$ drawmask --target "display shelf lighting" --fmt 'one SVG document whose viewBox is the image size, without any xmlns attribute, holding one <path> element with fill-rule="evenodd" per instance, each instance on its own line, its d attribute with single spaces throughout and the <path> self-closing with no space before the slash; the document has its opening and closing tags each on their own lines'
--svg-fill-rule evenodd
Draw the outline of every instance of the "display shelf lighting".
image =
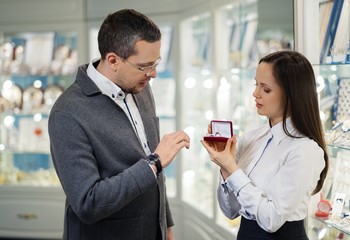
<svg viewBox="0 0 350 240">
<path fill-rule="evenodd" d="M 212 89 L 213 87 L 213 80 L 209 78 L 205 80 L 204 79 L 203 86 L 204 88 L 208 89 Z"/>
<path fill-rule="evenodd" d="M 191 89 L 195 87 L 196 83 L 196 79 L 192 77 L 188 77 L 184 82 L 185 89 L 186 88 Z"/>
<path fill-rule="evenodd" d="M 8 128 L 9 128 L 13 127 L 15 122 L 15 118 L 13 116 L 9 115 L 7 115 L 6 117 L 5 115 L 3 122 L 4 122 L 4 126 Z"/>
<path fill-rule="evenodd" d="M 205 117 L 207 120 L 212 120 L 214 115 L 212 110 L 208 110 L 207 112 L 206 110 Z"/>
</svg>

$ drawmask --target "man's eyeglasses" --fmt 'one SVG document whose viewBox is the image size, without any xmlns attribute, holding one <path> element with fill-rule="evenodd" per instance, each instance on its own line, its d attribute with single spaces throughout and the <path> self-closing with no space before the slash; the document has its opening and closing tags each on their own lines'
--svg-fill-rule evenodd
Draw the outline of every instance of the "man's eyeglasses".
<svg viewBox="0 0 350 240">
<path fill-rule="evenodd" d="M 148 75 L 158 66 L 161 59 L 161 57 L 159 57 L 153 65 L 147 66 L 140 66 L 136 65 L 129 61 L 130 60 L 125 59 L 123 59 L 127 62 L 136 69 L 137 69 L 141 72 L 146 72 L 146 75 Z"/>
</svg>

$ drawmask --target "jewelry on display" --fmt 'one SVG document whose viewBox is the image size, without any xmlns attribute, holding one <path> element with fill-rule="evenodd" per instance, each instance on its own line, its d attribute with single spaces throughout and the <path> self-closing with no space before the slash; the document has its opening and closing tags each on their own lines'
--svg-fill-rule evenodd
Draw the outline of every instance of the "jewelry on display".
<svg viewBox="0 0 350 240">
<path fill-rule="evenodd" d="M 316 217 L 322 217 L 320 218 L 327 217 L 328 217 L 332 207 L 331 208 L 331 203 L 327 200 L 323 199 L 321 195 L 320 198 L 320 200 L 317 206 L 318 207 L 318 211 L 315 214 Z"/>
<path fill-rule="evenodd" d="M 26 112 L 32 111 L 33 110 L 37 110 L 41 108 L 43 103 L 43 99 L 44 93 L 42 89 L 34 86 L 29 86 L 28 88 L 24 89 L 23 94 L 23 101 L 22 110 Z"/>
<path fill-rule="evenodd" d="M 2 90 L 2 97 L 12 103 L 14 107 L 20 109 L 22 106 L 22 101 L 23 91 L 20 86 L 9 80 L 8 80 L 4 82 L 4 86 Z"/>
<path fill-rule="evenodd" d="M 210 124 L 211 124 L 211 129 L 212 133 L 205 134 L 207 135 L 203 137 L 204 141 L 217 142 L 226 142 L 229 138 L 233 136 L 232 121 L 216 120 L 212 120 Z"/>
</svg>

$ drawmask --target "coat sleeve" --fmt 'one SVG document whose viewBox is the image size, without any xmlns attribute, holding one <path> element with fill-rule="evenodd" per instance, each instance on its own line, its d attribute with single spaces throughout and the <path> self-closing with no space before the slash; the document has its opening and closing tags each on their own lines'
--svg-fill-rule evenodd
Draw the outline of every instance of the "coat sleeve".
<svg viewBox="0 0 350 240">
<path fill-rule="evenodd" d="M 58 111 L 54 111 L 49 119 L 49 132 L 51 153 L 54 165 L 69 203 L 76 214 L 85 223 L 94 223 L 122 209 L 135 199 L 157 185 L 157 182 L 153 174 L 146 161 L 138 161 L 133 165 L 127 168 L 119 174 L 108 177 L 102 177 L 99 171 L 99 163 L 94 155 L 94 151 L 89 138 L 82 126 L 70 116 L 65 113 Z"/>
</svg>

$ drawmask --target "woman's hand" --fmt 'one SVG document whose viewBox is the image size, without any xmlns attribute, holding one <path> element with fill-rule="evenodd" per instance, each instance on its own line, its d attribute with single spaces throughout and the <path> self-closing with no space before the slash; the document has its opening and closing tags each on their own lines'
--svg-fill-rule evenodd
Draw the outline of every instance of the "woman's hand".
<svg viewBox="0 0 350 240">
<path fill-rule="evenodd" d="M 234 137 L 229 138 L 227 142 L 226 143 L 214 142 L 207 142 L 203 140 L 201 140 L 202 145 L 205 147 L 208 152 L 212 162 L 213 162 L 219 166 L 223 177 L 225 179 L 238 169 L 238 168 L 235 157 L 236 153 L 236 142 L 237 144 L 236 136 L 232 136 Z"/>
</svg>

